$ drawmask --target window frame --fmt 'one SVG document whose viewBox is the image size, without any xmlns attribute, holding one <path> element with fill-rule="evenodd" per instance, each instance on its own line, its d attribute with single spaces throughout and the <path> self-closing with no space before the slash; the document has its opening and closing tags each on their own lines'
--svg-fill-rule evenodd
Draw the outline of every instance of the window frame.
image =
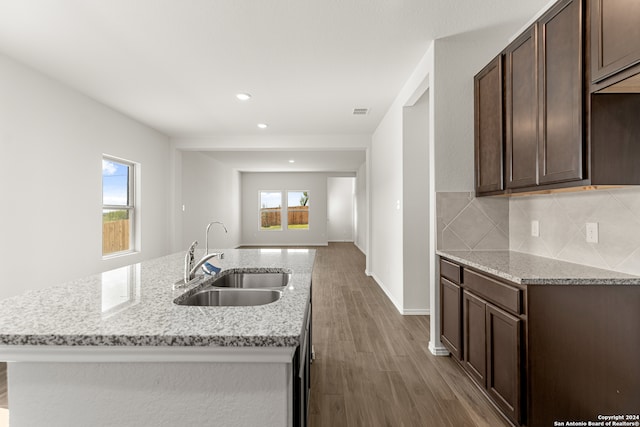
<svg viewBox="0 0 640 427">
<path fill-rule="evenodd" d="M 138 165 L 135 162 L 114 156 L 103 154 L 101 158 L 102 161 L 113 162 L 123 165 L 128 166 L 127 187 L 127 205 L 104 204 L 104 179 L 102 179 L 101 191 L 102 195 L 102 208 L 101 212 L 103 217 L 105 210 L 127 210 L 129 219 L 129 249 L 121 251 L 113 252 L 106 254 L 102 251 L 102 258 L 105 259 L 131 254 L 137 252 L 136 247 L 136 224 L 137 220 L 136 215 L 136 177 Z M 104 244 L 104 228 L 101 234 L 101 243 Z"/>
<path fill-rule="evenodd" d="M 289 193 L 307 193 L 308 200 L 310 201 L 311 197 L 310 196 L 311 191 L 307 190 L 286 190 L 287 212 L 287 230 L 291 230 L 295 232 L 300 231 L 302 232 L 310 230 L 310 209 L 308 208 L 307 213 L 307 228 L 290 228 L 289 219 Z M 308 202 L 306 206 L 309 207 Z"/>
<path fill-rule="evenodd" d="M 285 230 L 285 225 L 283 220 L 285 211 L 284 212 L 284 208 L 283 197 L 286 192 L 283 190 L 258 190 L 258 208 L 259 213 L 258 218 L 258 230 L 262 232 L 280 232 Z M 264 229 L 262 226 L 262 193 L 280 193 L 280 229 Z"/>
</svg>

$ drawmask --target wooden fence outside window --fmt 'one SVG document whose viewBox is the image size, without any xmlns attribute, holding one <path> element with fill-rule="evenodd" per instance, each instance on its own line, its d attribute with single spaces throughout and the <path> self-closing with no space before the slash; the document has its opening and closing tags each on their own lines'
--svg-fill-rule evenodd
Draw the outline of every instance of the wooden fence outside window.
<svg viewBox="0 0 640 427">
<path fill-rule="evenodd" d="M 124 220 L 120 220 L 103 222 L 103 255 L 129 250 L 130 240 L 130 222 L 129 218 Z"/>
<path fill-rule="evenodd" d="M 269 228 L 275 226 L 282 226 L 281 217 L 282 208 L 261 208 L 261 228 Z M 308 221 L 309 215 L 308 206 L 296 206 L 294 207 L 288 207 L 288 212 L 287 219 L 289 225 L 308 225 Z"/>
</svg>

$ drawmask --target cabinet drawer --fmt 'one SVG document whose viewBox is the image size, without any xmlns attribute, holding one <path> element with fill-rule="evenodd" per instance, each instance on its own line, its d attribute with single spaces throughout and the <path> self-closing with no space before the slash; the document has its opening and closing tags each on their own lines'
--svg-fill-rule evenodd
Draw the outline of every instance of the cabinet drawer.
<svg viewBox="0 0 640 427">
<path fill-rule="evenodd" d="M 440 276 L 444 277 L 457 284 L 461 284 L 461 272 L 462 268 L 456 264 L 455 264 L 444 259 L 440 259 Z"/>
<path fill-rule="evenodd" d="M 465 269 L 464 274 L 464 287 L 469 290 L 487 299 L 493 303 L 506 309 L 516 314 L 522 314 L 521 310 L 522 306 L 521 302 L 522 298 L 520 289 L 513 287 L 470 270 Z"/>
</svg>

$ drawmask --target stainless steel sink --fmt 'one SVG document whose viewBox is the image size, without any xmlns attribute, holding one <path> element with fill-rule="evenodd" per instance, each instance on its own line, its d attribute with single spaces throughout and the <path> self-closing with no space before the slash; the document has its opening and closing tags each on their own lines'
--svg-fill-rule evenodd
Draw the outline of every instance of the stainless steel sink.
<svg viewBox="0 0 640 427">
<path fill-rule="evenodd" d="M 270 289 L 215 289 L 207 288 L 185 298 L 179 297 L 173 302 L 179 305 L 200 306 L 253 306 L 269 304 L 280 299 L 283 291 Z"/>
<path fill-rule="evenodd" d="M 248 289 L 271 288 L 281 288 L 287 286 L 291 278 L 292 273 L 282 272 L 252 272 L 236 271 L 223 275 L 212 282 L 209 286 L 227 288 L 241 288 Z"/>
</svg>

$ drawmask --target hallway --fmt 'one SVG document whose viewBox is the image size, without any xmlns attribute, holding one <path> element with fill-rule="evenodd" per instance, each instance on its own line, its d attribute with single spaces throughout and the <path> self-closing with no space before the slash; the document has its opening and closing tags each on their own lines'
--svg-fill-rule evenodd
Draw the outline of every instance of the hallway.
<svg viewBox="0 0 640 427">
<path fill-rule="evenodd" d="M 313 342 L 316 358 L 312 366 L 312 383 L 310 407 L 311 427 L 366 426 L 414 426 L 427 427 L 456 426 L 508 426 L 457 364 L 448 357 L 435 357 L 428 351 L 429 331 L 429 316 L 401 316 L 372 278 L 365 276 L 365 256 L 351 243 L 332 243 L 327 247 L 318 247 L 313 279 Z"/>
</svg>

